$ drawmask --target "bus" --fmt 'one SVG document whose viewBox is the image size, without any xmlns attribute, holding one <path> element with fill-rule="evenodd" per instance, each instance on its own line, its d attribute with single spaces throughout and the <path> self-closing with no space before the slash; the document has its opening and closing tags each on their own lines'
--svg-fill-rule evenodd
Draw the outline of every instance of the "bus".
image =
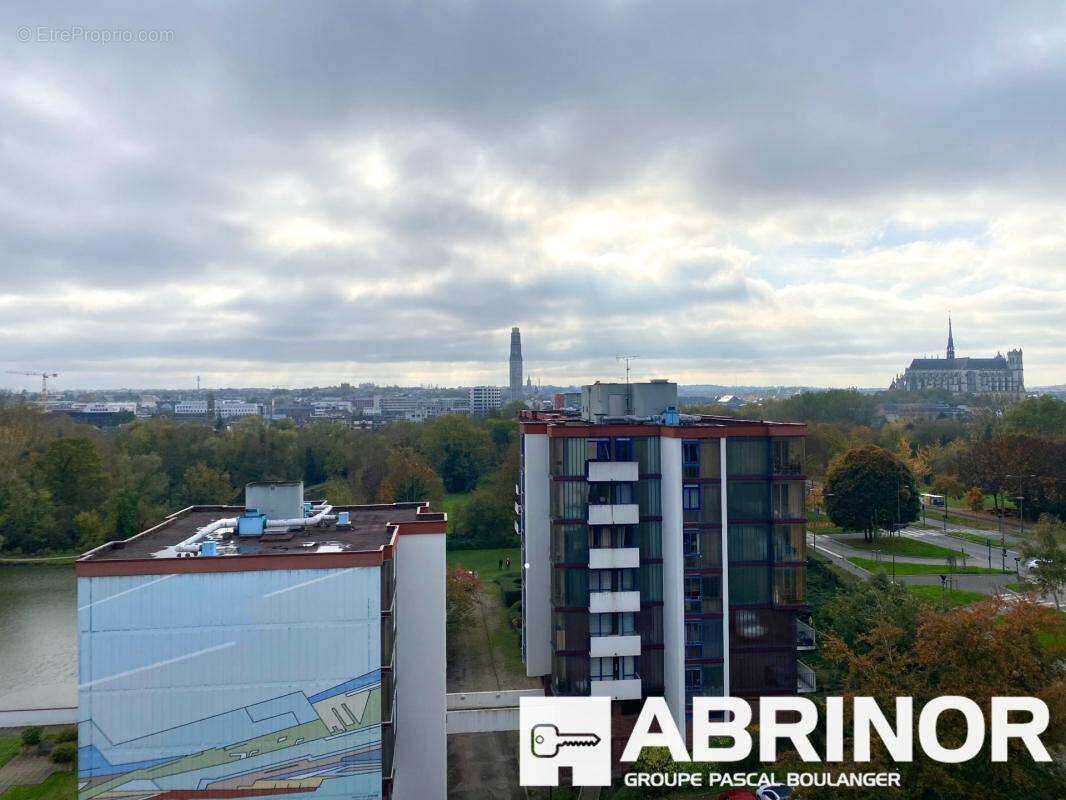
<svg viewBox="0 0 1066 800">
<path fill-rule="evenodd" d="M 946 506 L 944 496 L 930 493 L 922 493 L 920 497 L 922 508 L 945 508 Z"/>
</svg>

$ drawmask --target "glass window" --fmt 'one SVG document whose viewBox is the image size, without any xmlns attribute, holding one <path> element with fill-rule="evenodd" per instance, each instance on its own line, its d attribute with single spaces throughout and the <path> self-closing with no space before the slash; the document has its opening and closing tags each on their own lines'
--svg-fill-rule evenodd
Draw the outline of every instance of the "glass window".
<svg viewBox="0 0 1066 800">
<path fill-rule="evenodd" d="M 661 471 L 659 437 L 639 437 L 634 440 L 634 448 L 640 474 L 659 474 Z"/>
<path fill-rule="evenodd" d="M 792 524 L 790 525 L 775 525 L 773 534 L 774 548 L 774 560 L 777 562 L 806 561 L 805 538 L 805 526 L 801 524 Z"/>
<path fill-rule="evenodd" d="M 613 680 L 615 673 L 614 657 L 595 657 L 590 660 L 590 677 L 592 681 L 607 680 Z"/>
<path fill-rule="evenodd" d="M 698 690 L 702 688 L 703 684 L 703 671 L 701 667 L 697 666 L 695 667 L 686 667 L 685 674 L 686 690 Z"/>
<path fill-rule="evenodd" d="M 685 529 L 683 532 L 683 553 L 685 557 L 692 557 L 700 555 L 700 533 L 699 529 Z"/>
<path fill-rule="evenodd" d="M 729 524 L 729 558 L 730 562 L 755 561 L 768 561 L 768 526 L 755 524 Z"/>
<path fill-rule="evenodd" d="M 772 439 L 772 467 L 774 475 L 802 475 L 804 471 L 804 439 L 800 437 L 783 437 Z"/>
<path fill-rule="evenodd" d="M 578 569 L 562 568 L 554 568 L 552 572 L 552 600 L 555 607 L 587 608 L 589 586 L 588 581 L 589 571 L 585 568 Z"/>
<path fill-rule="evenodd" d="M 641 551 L 641 558 L 662 558 L 662 537 L 661 522 L 643 522 L 636 525 L 637 544 Z"/>
<path fill-rule="evenodd" d="M 559 525 L 552 525 L 551 532 L 552 560 L 557 563 L 588 564 L 588 532 L 585 525 Z"/>
<path fill-rule="evenodd" d="M 590 461 L 611 461 L 610 446 L 610 440 L 605 438 L 587 439 L 587 459 Z"/>
<path fill-rule="evenodd" d="M 805 567 L 779 567 L 774 569 L 774 603 L 778 605 L 797 605 L 805 602 Z"/>
<path fill-rule="evenodd" d="M 587 649 L 589 633 L 589 615 L 583 612 L 553 613 L 553 622 L 555 634 L 554 643 L 554 649 L 558 651 L 577 650 L 582 651 Z"/>
<path fill-rule="evenodd" d="M 700 444 L 698 440 L 682 441 L 683 477 L 690 478 L 695 478 L 700 476 Z"/>
<path fill-rule="evenodd" d="M 720 452 L 721 439 L 704 439 L 700 441 L 700 472 L 699 477 L 706 478 L 719 478 L 721 465 Z"/>
<path fill-rule="evenodd" d="M 558 476 L 583 476 L 585 472 L 586 442 L 585 438 L 551 438 L 550 442 L 551 474 Z"/>
<path fill-rule="evenodd" d="M 638 587 L 641 594 L 641 599 L 645 601 L 657 601 L 663 599 L 663 582 L 662 575 L 663 565 L 659 563 L 641 564 L 637 572 L 639 579 Z"/>
<path fill-rule="evenodd" d="M 589 659 L 583 655 L 577 656 L 554 656 L 552 677 L 553 685 L 556 694 L 567 695 L 576 695 L 587 694 L 589 690 L 589 672 L 590 666 Z"/>
<path fill-rule="evenodd" d="M 770 518 L 768 483 L 760 481 L 734 481 L 730 480 L 727 487 L 729 516 L 731 520 L 762 520 Z"/>
<path fill-rule="evenodd" d="M 754 566 L 752 567 L 730 567 L 729 572 L 729 597 L 731 605 L 765 605 L 770 603 L 769 578 L 768 567 Z"/>
<path fill-rule="evenodd" d="M 774 519 L 803 519 L 805 515 L 804 502 L 805 484 L 801 481 L 790 481 L 788 482 L 774 483 L 772 488 L 773 506 Z"/>
<path fill-rule="evenodd" d="M 683 485 L 683 511 L 700 511 L 700 485 Z"/>
<path fill-rule="evenodd" d="M 614 461 L 634 461 L 634 449 L 632 439 L 626 438 L 619 438 L 614 440 Z"/>
<path fill-rule="evenodd" d="M 590 505 L 607 505 L 611 504 L 611 483 L 603 482 L 597 482 L 589 484 L 588 497 L 588 501 Z"/>
<path fill-rule="evenodd" d="M 588 502 L 588 489 L 590 485 L 584 481 L 551 481 L 551 516 L 557 519 L 569 519 L 582 520 L 586 518 L 586 506 Z"/>
<path fill-rule="evenodd" d="M 661 516 L 661 487 L 659 478 L 638 480 L 635 491 L 635 500 L 640 506 L 639 513 L 643 516 Z"/>
<path fill-rule="evenodd" d="M 688 605 L 691 601 L 697 603 L 702 600 L 703 594 L 703 582 L 701 576 L 697 575 L 693 576 L 684 576 L 684 596 L 686 603 L 686 611 L 690 610 Z"/>
<path fill-rule="evenodd" d="M 727 441 L 727 471 L 730 476 L 741 475 L 747 476 L 766 475 L 768 471 L 768 440 L 764 438 L 750 437 L 729 437 Z"/>
<path fill-rule="evenodd" d="M 613 486 L 614 492 L 614 504 L 632 504 L 634 501 L 633 483 L 614 483 L 608 485 Z"/>
<path fill-rule="evenodd" d="M 686 646 L 697 645 L 701 645 L 703 640 L 703 626 L 701 621 L 685 621 L 685 642 Z"/>
</svg>

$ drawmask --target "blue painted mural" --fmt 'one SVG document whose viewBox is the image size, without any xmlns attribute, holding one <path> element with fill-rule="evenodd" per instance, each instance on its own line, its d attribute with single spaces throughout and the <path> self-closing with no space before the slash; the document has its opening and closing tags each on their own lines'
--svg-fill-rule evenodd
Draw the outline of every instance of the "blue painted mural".
<svg viewBox="0 0 1066 800">
<path fill-rule="evenodd" d="M 79 582 L 79 797 L 85 800 L 133 800 L 193 798 L 268 798 L 292 794 L 321 798 L 380 798 L 381 790 L 380 576 L 378 568 L 81 578 Z"/>
</svg>

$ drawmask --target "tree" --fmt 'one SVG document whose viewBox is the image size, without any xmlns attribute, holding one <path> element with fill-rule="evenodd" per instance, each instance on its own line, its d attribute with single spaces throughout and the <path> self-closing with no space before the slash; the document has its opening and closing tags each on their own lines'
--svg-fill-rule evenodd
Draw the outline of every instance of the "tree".
<svg viewBox="0 0 1066 800">
<path fill-rule="evenodd" d="M 1066 664 L 1063 660 L 1066 625 L 1059 613 L 1027 601 L 1009 603 L 995 598 L 952 612 L 922 611 L 912 640 L 889 617 L 879 621 L 858 639 L 860 647 L 852 647 L 833 635 L 823 637 L 822 655 L 845 673 L 841 694 L 872 696 L 894 725 L 894 698 L 912 696 L 916 712 L 933 698 L 957 694 L 974 700 L 988 717 L 993 696 L 1034 696 L 1047 702 L 1052 723 L 1040 737 L 1052 754 L 1066 743 Z M 989 800 L 1014 800 L 1019 797 L 1059 797 L 1066 777 L 1062 762 L 1035 763 L 1020 740 L 1010 740 L 1007 762 L 991 762 L 987 738 L 980 755 L 960 764 L 945 764 L 931 758 L 919 747 L 910 763 L 891 760 L 880 738 L 873 737 L 870 763 L 827 765 L 829 771 L 844 772 L 856 769 L 901 772 L 901 789 L 848 789 L 848 796 L 861 800 L 889 798 L 935 797 L 939 800 L 969 800 L 977 796 Z M 939 717 L 938 738 L 948 748 L 958 747 L 965 738 L 965 721 L 961 714 L 946 714 Z M 830 798 L 840 796 L 836 788 L 803 790 L 803 798 Z M 845 719 L 844 731 L 851 730 L 851 719 Z M 845 704 L 845 714 L 850 718 L 851 704 Z"/>
<path fill-rule="evenodd" d="M 427 501 L 438 503 L 443 499 L 444 487 L 440 478 L 430 465 L 417 453 L 409 448 L 397 448 L 389 457 L 387 474 L 379 490 L 378 499 L 382 502 L 402 502 Z"/>
<path fill-rule="evenodd" d="M 972 487 L 966 492 L 965 501 L 969 509 L 974 512 L 982 512 L 984 509 L 985 497 L 982 491 L 976 487 Z"/>
<path fill-rule="evenodd" d="M 965 490 L 963 483 L 954 474 L 943 474 L 937 476 L 933 482 L 933 489 L 935 493 L 948 497 L 955 497 L 961 495 Z"/>
<path fill-rule="evenodd" d="M 1066 402 L 1056 399 L 1046 394 L 1038 397 L 1029 397 L 1009 407 L 1003 417 L 1004 426 L 1008 432 L 1044 437 L 1059 437 L 1066 436 Z"/>
<path fill-rule="evenodd" d="M 919 512 L 919 501 L 914 476 L 904 463 L 889 451 L 874 445 L 865 445 L 851 449 L 833 461 L 828 472 L 825 491 L 827 514 L 833 523 L 847 530 L 862 530 L 867 540 L 872 539 L 878 529 L 889 527 L 893 522 L 904 523 L 917 520 Z"/>
<path fill-rule="evenodd" d="M 419 449 L 441 477 L 447 492 L 458 493 L 471 491 L 490 464 L 493 445 L 487 433 L 466 417 L 455 415 L 443 415 L 425 424 L 420 441 Z"/>
<path fill-rule="evenodd" d="M 105 521 L 96 510 L 90 509 L 76 514 L 73 519 L 72 524 L 78 547 L 83 550 L 89 550 L 107 542 L 111 532 Z"/>
<path fill-rule="evenodd" d="M 1054 517 L 1043 515 L 1033 530 L 1032 536 L 1021 544 L 1021 553 L 1027 559 L 1034 559 L 1038 562 L 1031 572 L 1043 594 L 1052 594 L 1056 608 L 1060 608 L 1060 595 L 1066 583 L 1066 524 Z"/>
<path fill-rule="evenodd" d="M 201 462 L 190 467 L 184 472 L 181 492 L 182 502 L 186 505 L 216 505 L 227 504 L 233 501 L 235 492 L 230 480 L 228 473 Z"/>
<path fill-rule="evenodd" d="M 106 475 L 103 468 L 103 462 L 92 440 L 87 436 L 55 438 L 49 441 L 42 459 L 42 471 L 46 485 L 57 504 L 79 508 L 94 505 L 101 500 L 106 485 Z"/>
</svg>

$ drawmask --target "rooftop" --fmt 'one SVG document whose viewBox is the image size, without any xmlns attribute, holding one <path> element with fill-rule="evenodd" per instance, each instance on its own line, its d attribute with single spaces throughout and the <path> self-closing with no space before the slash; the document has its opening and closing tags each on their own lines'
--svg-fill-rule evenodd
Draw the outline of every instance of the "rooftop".
<svg viewBox="0 0 1066 800">
<path fill-rule="evenodd" d="M 214 559 L 228 559 L 252 556 L 283 556 L 369 552 L 379 551 L 391 543 L 399 527 L 414 523 L 435 523 L 438 528 L 446 521 L 445 514 L 431 512 L 425 503 L 406 503 L 332 507 L 328 518 L 317 524 L 266 533 L 256 537 L 239 537 L 235 531 L 221 530 L 205 538 L 216 542 L 218 555 Z M 110 542 L 87 553 L 79 561 L 85 562 L 177 559 L 186 554 L 175 551 L 175 547 L 217 521 L 239 517 L 245 510 L 245 506 L 194 506 L 175 513 L 160 524 L 124 541 Z M 348 513 L 351 526 L 338 529 L 336 516 L 343 511 Z M 212 557 L 187 554 L 189 558 L 201 561 Z"/>
</svg>

